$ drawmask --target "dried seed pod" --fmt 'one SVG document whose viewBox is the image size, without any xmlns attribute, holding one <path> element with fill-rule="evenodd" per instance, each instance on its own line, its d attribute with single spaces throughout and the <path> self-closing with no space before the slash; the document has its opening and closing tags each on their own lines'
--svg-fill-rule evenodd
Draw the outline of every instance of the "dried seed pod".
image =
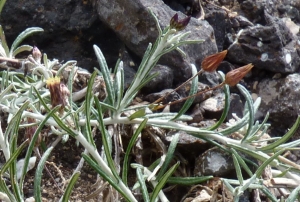
<svg viewBox="0 0 300 202">
<path fill-rule="evenodd" d="M 53 77 L 55 78 L 50 78 L 46 81 L 47 85 L 50 91 L 51 103 L 52 107 L 54 107 L 60 105 L 61 105 L 61 107 L 59 111 L 61 114 L 63 111 L 64 107 L 68 105 L 68 97 L 70 94 L 69 90 L 68 89 L 62 81 L 61 83 L 61 79 L 58 77 Z"/>
<path fill-rule="evenodd" d="M 249 64 L 236 69 L 230 71 L 226 74 L 224 83 L 230 86 L 234 86 L 239 83 L 239 82 L 253 67 L 253 65 L 251 63 Z"/>
<path fill-rule="evenodd" d="M 227 50 L 223 50 L 225 51 L 219 52 L 215 54 L 210 55 L 204 58 L 201 65 L 203 70 L 209 72 L 214 72 L 220 64 L 224 59 L 227 53 Z"/>
</svg>

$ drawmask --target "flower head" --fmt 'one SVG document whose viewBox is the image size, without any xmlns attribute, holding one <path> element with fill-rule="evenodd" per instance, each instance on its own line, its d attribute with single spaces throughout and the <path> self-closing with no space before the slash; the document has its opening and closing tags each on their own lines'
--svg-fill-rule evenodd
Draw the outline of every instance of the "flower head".
<svg viewBox="0 0 300 202">
<path fill-rule="evenodd" d="M 190 20 L 191 16 L 189 16 L 180 20 L 178 19 L 178 15 L 177 13 L 171 18 L 170 23 L 170 28 L 173 29 L 177 29 L 175 30 L 179 31 L 183 30 L 186 27 Z"/>
<path fill-rule="evenodd" d="M 203 70 L 209 72 L 214 72 L 223 60 L 225 57 L 227 53 L 227 50 L 223 50 L 225 51 L 219 52 L 215 54 L 210 55 L 204 58 L 201 65 Z"/>
<path fill-rule="evenodd" d="M 50 90 L 51 102 L 52 107 L 54 107 L 60 105 L 61 105 L 60 112 L 61 114 L 63 111 L 64 107 L 68 105 L 68 97 L 70 94 L 70 93 L 68 89 L 63 82 L 62 83 L 59 77 L 55 77 L 53 78 L 49 78 L 46 82 L 47 86 L 49 89 Z"/>
<path fill-rule="evenodd" d="M 227 73 L 225 77 L 225 81 L 224 82 L 230 86 L 234 86 L 239 83 L 239 82 L 253 67 L 253 65 L 251 63 L 249 64 L 236 69 L 232 70 Z"/>
</svg>

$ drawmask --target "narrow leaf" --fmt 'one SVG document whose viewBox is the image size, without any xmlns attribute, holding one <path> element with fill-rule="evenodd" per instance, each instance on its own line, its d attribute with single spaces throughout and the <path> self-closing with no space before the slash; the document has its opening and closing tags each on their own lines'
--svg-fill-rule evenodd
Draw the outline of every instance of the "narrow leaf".
<svg viewBox="0 0 300 202">
<path fill-rule="evenodd" d="M 247 172 L 249 176 L 252 176 L 253 174 L 252 172 L 243 159 L 232 147 L 231 149 L 230 149 L 234 156 L 235 156 L 239 163 L 239 165 L 241 165 L 246 172 Z"/>
<path fill-rule="evenodd" d="M 267 130 L 267 126 L 268 127 L 266 123 L 269 117 L 269 113 L 268 111 L 263 121 L 260 125 L 253 133 L 252 137 L 248 138 L 247 142 L 248 141 L 249 142 L 259 139 L 259 137 L 263 135 L 264 134 L 266 133 L 263 131 Z M 259 132 L 262 132 L 259 135 L 255 135 Z"/>
<path fill-rule="evenodd" d="M 23 189 L 23 183 L 25 178 L 26 172 L 27 174 L 27 169 L 32 152 L 35 146 L 36 141 L 38 138 L 40 134 L 40 133 L 44 127 L 44 126 L 49 118 L 56 112 L 59 110 L 59 106 L 57 106 L 48 113 L 45 117 L 45 118 L 39 125 L 32 137 L 30 143 L 28 147 L 24 161 L 24 166 L 20 180 L 20 186 L 22 191 Z"/>
<path fill-rule="evenodd" d="M 295 199 L 298 199 L 300 190 L 300 185 L 292 191 L 290 195 L 286 200 L 286 202 L 293 202 L 298 201 Z"/>
<path fill-rule="evenodd" d="M 158 32 L 159 32 L 159 36 L 163 35 L 162 34 L 162 31 L 160 26 L 158 18 L 156 16 L 150 8 L 149 10 L 150 14 L 151 14 L 155 21 Z"/>
<path fill-rule="evenodd" d="M 22 52 L 27 51 L 29 52 L 32 51 L 33 47 L 29 45 L 23 45 L 21 46 L 20 46 L 13 51 L 13 55 L 12 56 L 14 57 L 18 54 Z"/>
<path fill-rule="evenodd" d="M 190 97 L 192 98 L 187 99 L 182 107 L 178 113 L 174 118 L 173 120 L 175 120 L 185 113 L 190 107 L 192 105 L 194 100 L 195 100 L 195 97 Z M 196 94 L 198 89 L 198 76 L 196 76 L 192 81 L 191 88 L 189 94 L 189 96 Z M 191 65 L 192 69 L 192 76 L 196 75 L 197 73 L 197 69 L 195 65 L 193 64 Z"/>
<path fill-rule="evenodd" d="M 244 181 L 245 182 L 243 186 L 239 188 L 239 190 L 242 194 L 246 189 L 248 189 L 250 185 L 254 183 L 257 179 L 257 175 L 255 173 L 252 177 L 251 175 L 251 179 L 250 177 L 249 179 Z"/>
<path fill-rule="evenodd" d="M 35 201 L 38 202 L 42 202 L 42 198 L 41 194 L 42 192 L 41 187 L 42 173 L 47 159 L 54 147 L 49 147 L 45 152 L 41 158 L 39 163 L 38 164 L 35 175 L 34 186 L 34 193 Z"/>
<path fill-rule="evenodd" d="M 152 194 L 151 197 L 150 201 L 152 202 L 156 201 L 156 199 L 159 193 L 163 188 L 164 186 L 167 182 L 169 178 L 175 171 L 179 165 L 180 163 L 178 162 L 174 165 L 163 175 L 154 189 Z"/>
<path fill-rule="evenodd" d="M 69 201 L 70 196 L 73 188 L 74 188 L 74 186 L 78 179 L 80 175 L 80 172 L 78 171 L 76 171 L 71 178 L 67 187 L 65 190 L 64 195 L 63 193 L 62 201 Z"/>
<path fill-rule="evenodd" d="M 249 123 L 249 112 L 245 114 L 243 118 L 237 121 L 234 125 L 229 127 L 225 129 L 220 131 L 223 135 L 227 135 L 231 134 L 235 132 L 244 126 L 248 123 Z M 261 102 L 261 99 L 259 98 L 257 98 L 254 103 L 253 105 L 254 109 L 254 112 L 256 112 Z"/>
<path fill-rule="evenodd" d="M 13 139 L 15 136 L 17 137 L 19 133 L 18 134 L 19 127 L 21 120 L 23 111 L 28 108 L 28 106 L 30 102 L 28 101 L 26 101 L 20 108 L 17 112 L 13 117 L 9 123 L 7 128 L 5 132 L 5 136 L 6 138 L 10 138 L 9 142 L 11 143 Z M 14 104 L 16 103 L 11 103 Z M 14 152 L 13 150 L 12 152 Z"/>
<path fill-rule="evenodd" d="M 0 180 L 0 185 L 1 189 L 5 191 L 5 192 L 12 201 L 17 201 L 15 197 L 17 197 L 20 201 L 21 196 L 21 192 L 17 190 L 20 188 L 16 187 L 17 180 L 16 177 L 15 165 L 17 158 L 26 146 L 27 146 L 28 142 L 26 141 L 22 143 L 11 156 L 9 160 L 3 165 L 0 171 L 0 176 L 4 176 L 3 175 L 9 168 L 11 172 L 12 171 L 10 174 L 11 182 L 13 182 L 14 195 L 12 195 L 11 190 L 10 192 L 3 178 L 1 177 Z M 10 169 L 11 168 L 13 169 Z"/>
<path fill-rule="evenodd" d="M 14 41 L 11 47 L 10 52 L 10 56 L 8 57 L 12 57 L 13 55 L 13 53 L 21 42 L 27 37 L 32 34 L 38 32 L 40 32 L 45 31 L 41 28 L 37 27 L 32 27 L 28 28 L 18 35 L 18 36 Z"/>
<path fill-rule="evenodd" d="M 262 173 L 267 166 L 276 158 L 286 150 L 281 150 L 277 152 L 275 154 L 269 158 L 261 165 L 260 166 L 256 171 L 255 173 L 259 178 L 262 174 Z"/>
<path fill-rule="evenodd" d="M 277 197 L 273 195 L 267 187 L 263 186 L 263 187 L 264 188 L 260 189 L 268 198 L 269 199 L 273 202 L 278 202 L 277 198 L 275 198 Z M 289 202 L 293 202 L 295 201 L 291 201 Z"/>
<path fill-rule="evenodd" d="M 245 147 L 240 146 L 232 144 L 230 144 L 226 145 L 235 149 L 243 152 L 261 161 L 264 161 L 270 157 L 265 157 L 268 155 L 263 155 L 260 153 L 254 150 L 254 149 L 252 150 Z M 274 161 L 272 164 L 275 165 L 279 163 L 277 162 L 279 161 L 275 160 Z"/>
<path fill-rule="evenodd" d="M 292 127 L 283 137 L 276 141 L 272 143 L 267 145 L 267 146 L 261 148 L 257 148 L 258 150 L 263 151 L 267 151 L 275 149 L 278 145 L 279 146 L 289 140 L 292 136 L 297 130 L 299 128 L 300 122 L 300 117 L 299 115 L 296 121 Z"/>
<path fill-rule="evenodd" d="M 93 144 L 95 146 L 94 144 L 92 132 L 90 121 L 91 117 L 91 110 L 92 104 L 91 106 L 93 99 L 93 87 L 94 81 L 97 75 L 97 72 L 94 72 L 91 76 L 88 83 L 86 95 L 85 100 L 85 119 L 86 119 L 85 123 L 87 135 L 87 139 L 89 143 Z"/>
<path fill-rule="evenodd" d="M 155 179 L 159 180 L 160 180 L 160 179 L 165 173 L 165 172 L 167 169 L 172 159 L 173 159 L 175 150 L 179 139 L 179 135 L 180 133 L 178 132 L 173 135 L 173 136 L 167 152 L 165 160 L 158 174 L 157 173 L 157 178 Z"/>
<path fill-rule="evenodd" d="M 234 189 L 226 179 L 222 179 L 223 183 L 224 183 L 231 193 L 234 193 Z"/>
<path fill-rule="evenodd" d="M 141 191 L 142 192 L 143 198 L 145 202 L 149 202 L 150 200 L 149 195 L 145 181 L 144 177 L 141 171 L 141 168 L 138 168 L 136 169 L 138 181 L 140 185 Z"/>
<path fill-rule="evenodd" d="M 203 176 L 201 177 L 172 177 L 168 178 L 168 179 L 167 183 L 170 184 L 176 184 L 180 185 L 189 186 L 193 185 L 200 184 L 207 181 L 208 180 L 213 178 L 213 176 Z"/>
<path fill-rule="evenodd" d="M 133 113 L 133 114 L 128 117 L 128 118 L 130 121 L 136 118 L 140 118 L 145 116 L 146 115 L 146 111 L 144 107 L 143 109 L 141 109 Z"/>
<path fill-rule="evenodd" d="M 70 60 L 68 61 L 59 68 L 56 74 L 57 77 L 61 77 L 60 76 L 65 68 L 70 66 L 74 67 L 76 65 L 77 61 L 73 60 Z"/>
<path fill-rule="evenodd" d="M 18 201 L 22 201 L 23 196 L 22 196 L 18 180 L 17 178 L 18 176 L 16 165 L 16 162 L 18 161 L 12 161 L 12 163 L 10 167 L 9 168 L 10 177 L 12 188 L 12 189 L 17 200 Z M 21 146 L 17 149 L 17 136 L 14 136 L 13 140 L 11 144 L 11 153 L 16 151 L 17 150 L 21 148 L 22 150 L 26 145 L 27 147 L 28 141 L 23 142 Z"/>
<path fill-rule="evenodd" d="M 130 104 L 140 89 L 144 86 L 151 80 L 155 77 L 156 77 L 158 73 L 155 73 L 146 78 L 136 86 L 135 84 L 135 89 L 132 89 L 134 88 L 130 86 L 129 89 L 128 88 L 125 94 L 124 97 L 121 102 L 120 106 L 122 106 L 124 108 Z"/>
<path fill-rule="evenodd" d="M 237 88 L 238 87 L 240 91 L 243 95 L 246 100 L 246 102 L 248 109 L 249 117 L 248 124 L 248 128 L 246 134 L 242 140 L 243 143 L 250 135 L 252 130 L 252 127 L 254 123 L 254 111 L 253 102 L 252 98 L 247 89 L 243 86 L 239 84 L 237 84 Z"/>
<path fill-rule="evenodd" d="M 107 65 L 106 61 L 101 51 L 98 46 L 94 45 L 93 47 L 99 64 L 100 66 L 101 72 L 103 76 L 103 78 L 105 82 L 107 93 L 108 98 L 109 102 L 110 105 L 114 106 L 115 98 L 115 93 L 113 90 L 112 82 L 110 72 Z"/>
<path fill-rule="evenodd" d="M 123 97 L 124 89 L 124 77 L 123 62 L 121 61 L 116 69 L 117 69 L 115 76 L 114 85 L 114 90 L 116 93 L 116 103 L 114 104 L 115 108 L 119 109 L 121 101 Z"/>
<path fill-rule="evenodd" d="M 122 174 L 122 178 L 123 182 L 127 185 L 127 179 L 129 163 L 129 156 L 131 151 L 134 146 L 137 139 L 144 127 L 145 127 L 148 120 L 149 119 L 144 119 L 137 129 L 134 133 L 129 142 L 125 153 L 123 164 Z"/>
<path fill-rule="evenodd" d="M 127 194 L 126 195 L 117 183 L 116 183 L 107 175 L 106 174 L 99 166 L 99 165 L 94 162 L 88 155 L 84 154 L 82 154 L 83 157 L 88 164 L 104 179 L 109 182 L 109 184 L 117 190 L 127 201 L 131 202 L 131 201 Z"/>
<path fill-rule="evenodd" d="M 115 112 L 116 110 L 117 112 L 116 108 L 115 108 L 109 104 L 103 103 L 105 102 L 100 102 L 100 104 L 104 107 L 101 109 L 106 108 L 110 110 Z"/>
<path fill-rule="evenodd" d="M 234 166 L 236 171 L 237 177 L 241 186 L 245 185 L 244 184 L 244 181 L 241 170 L 239 163 L 236 156 L 235 157 L 235 153 L 232 153 L 233 163 L 234 161 Z"/>
<path fill-rule="evenodd" d="M 207 130 L 214 130 L 218 128 L 222 123 L 224 123 L 225 120 L 228 114 L 230 106 L 230 92 L 229 87 L 228 85 L 224 85 L 225 102 L 223 111 L 221 116 L 217 123 L 216 123 L 212 126 Z M 218 72 L 223 82 L 225 79 L 225 74 L 224 76 L 223 72 L 220 71 Z"/>
<path fill-rule="evenodd" d="M 100 103 L 97 97 L 95 95 L 95 102 L 97 110 L 98 111 L 97 118 L 99 125 L 98 127 L 100 131 L 102 136 L 102 140 L 105 154 L 108 164 L 109 168 L 110 166 L 111 171 L 115 177 L 115 178 L 119 180 L 120 178 L 117 171 L 115 164 L 112 158 L 111 150 L 109 145 L 110 139 L 110 138 L 107 133 L 107 131 L 105 128 L 104 122 L 103 119 L 102 111 Z"/>
<path fill-rule="evenodd" d="M 6 54 L 1 56 L 5 56 L 8 57 L 9 53 L 9 48 L 8 48 L 4 32 L 2 27 L 0 24 L 0 35 L 1 45 L 3 48 L 5 53 Z M 0 15 L 2 10 L 2 9 L 6 1 L 7 0 L 1 0 L 0 3 Z"/>
</svg>

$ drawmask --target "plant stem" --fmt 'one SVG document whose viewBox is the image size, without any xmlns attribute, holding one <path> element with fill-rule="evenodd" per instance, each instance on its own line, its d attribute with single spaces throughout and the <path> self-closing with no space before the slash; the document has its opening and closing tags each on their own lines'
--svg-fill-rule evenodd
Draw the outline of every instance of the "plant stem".
<svg viewBox="0 0 300 202">
<path fill-rule="evenodd" d="M 161 102 L 164 98 L 166 98 L 172 93 L 176 91 L 187 84 L 187 83 L 193 79 L 197 76 L 201 74 L 202 74 L 203 70 L 202 68 L 198 73 L 193 76 L 186 81 L 170 92 L 166 95 L 158 99 L 151 104 L 155 104 Z"/>
<path fill-rule="evenodd" d="M 164 105 L 160 105 L 154 108 L 156 110 L 166 107 L 166 106 L 175 104 L 179 103 L 188 99 L 202 94 L 216 89 L 219 88 L 220 88 L 226 84 L 223 81 L 222 83 L 214 87 L 201 91 L 193 95 L 183 98 L 179 100 L 174 101 L 170 103 Z M 171 93 L 175 91 L 176 89 L 175 90 L 166 95 L 166 96 L 162 97 L 162 99 L 170 94 Z M 157 103 L 157 102 L 156 100 L 153 104 Z"/>
<path fill-rule="evenodd" d="M 136 198 L 133 195 L 130 189 L 120 180 L 115 178 L 110 169 L 101 157 L 98 152 L 96 148 L 88 142 L 81 132 L 77 132 L 77 136 L 75 136 L 76 140 L 78 140 L 82 145 L 92 156 L 101 168 L 105 174 L 106 173 L 113 181 L 114 179 L 115 183 L 119 185 L 120 189 L 122 189 L 128 198 L 130 198 L 130 201 L 133 202 L 137 202 Z"/>
</svg>

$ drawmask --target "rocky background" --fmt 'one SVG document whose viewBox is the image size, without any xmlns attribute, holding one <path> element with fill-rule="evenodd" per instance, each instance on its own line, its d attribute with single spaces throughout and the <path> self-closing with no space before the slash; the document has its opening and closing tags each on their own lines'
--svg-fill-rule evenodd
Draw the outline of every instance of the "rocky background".
<svg viewBox="0 0 300 202">
<path fill-rule="evenodd" d="M 175 51 L 163 57 L 153 71 L 159 72 L 159 76 L 142 90 L 141 95 L 145 100 L 152 101 L 174 88 L 191 76 L 190 62 L 195 64 L 199 70 L 202 59 L 211 54 L 227 49 L 228 55 L 218 68 L 225 73 L 234 68 L 250 63 L 254 64 L 253 70 L 242 82 L 252 94 L 253 98 L 262 97 L 262 103 L 257 114 L 257 119 L 263 118 L 268 111 L 270 115 L 269 121 L 273 126 L 270 132 L 271 136 L 282 136 L 293 123 L 300 112 L 300 35 L 299 31 L 300 21 L 300 0 L 201 0 L 201 7 L 198 0 L 138 0 L 134 1 L 114 0 L 54 0 L 50 1 L 42 0 L 16 0 L 7 1 L 2 13 L 0 22 L 4 29 L 9 45 L 19 33 L 29 27 L 35 26 L 43 28 L 44 32 L 38 35 L 31 36 L 25 43 L 37 46 L 41 51 L 47 53 L 48 58 L 56 58 L 63 62 L 72 59 L 79 61 L 77 65 L 90 71 L 98 65 L 92 46 L 94 44 L 98 45 L 106 57 L 109 67 L 113 68 L 117 59 L 121 58 L 124 62 L 126 86 L 132 80 L 146 48 L 150 42 L 154 42 L 158 35 L 153 18 L 149 13 L 148 9 L 152 10 L 159 20 L 162 28 L 168 25 L 170 19 L 177 11 L 180 19 L 187 15 L 192 15 L 191 20 L 185 31 L 191 31 L 189 39 L 204 39 L 203 43 L 195 45 L 190 45 L 182 47 L 187 55 L 186 59 Z M 198 97 L 190 113 L 194 118 L 194 124 L 198 124 L 205 118 L 218 118 L 222 112 L 223 102 L 223 95 L 221 91 L 214 91 Z M 231 112 L 241 116 L 243 105 L 243 101 L 237 89 L 233 88 L 231 98 Z M 217 74 L 207 73 L 199 78 L 199 90 L 217 85 L 218 81 Z M 172 94 L 171 100 L 178 99 L 188 94 L 188 88 Z M 178 110 L 179 106 L 171 108 L 172 112 Z"/>
<path fill-rule="evenodd" d="M 146 97 L 150 101 L 166 92 L 162 90 L 174 88 L 191 76 L 190 63 L 194 63 L 199 70 L 201 62 L 205 56 L 227 49 L 229 53 L 219 68 L 225 73 L 230 70 L 242 65 L 253 63 L 255 67 L 244 83 L 253 94 L 254 99 L 258 96 L 262 97 L 262 104 L 259 110 L 257 119 L 270 112 L 270 120 L 275 126 L 274 135 L 280 135 L 291 125 L 299 113 L 300 83 L 299 76 L 300 56 L 300 40 L 299 36 L 300 14 L 300 1 L 294 0 L 217 0 L 203 1 L 200 8 L 199 0 L 151 0 L 128 1 L 118 0 L 109 1 L 99 0 L 54 0 L 50 2 L 45 0 L 33 0 L 27 1 L 19 0 L 17 1 L 7 1 L 2 13 L 1 22 L 10 45 L 19 33 L 29 27 L 36 26 L 45 29 L 43 33 L 30 37 L 25 43 L 37 46 L 51 58 L 58 58 L 61 62 L 73 59 L 78 61 L 78 66 L 91 71 L 98 66 L 92 47 L 93 43 L 100 47 L 106 58 L 109 66 L 113 68 L 118 58 L 124 60 L 125 68 L 126 84 L 129 85 L 137 69 L 147 45 L 154 42 L 158 34 L 152 17 L 147 10 L 152 10 L 158 18 L 162 27 L 167 26 L 171 17 L 178 11 L 180 18 L 187 14 L 193 17 L 185 31 L 191 31 L 190 39 L 202 39 L 206 41 L 196 45 L 189 45 L 181 48 L 187 53 L 187 58 L 183 58 L 179 53 L 175 51 L 163 57 L 153 71 L 160 72 L 159 76 L 143 89 L 143 94 L 157 93 Z M 216 74 L 206 74 L 199 79 L 199 90 L 215 85 L 219 82 Z M 196 112 L 209 118 L 218 118 L 219 113 L 214 113 L 216 109 L 207 109 L 204 102 Z M 201 99 L 196 99 L 197 103 L 212 97 L 207 103 L 223 98 L 219 91 L 207 94 Z M 239 95 L 233 94 L 232 99 L 234 103 L 232 111 L 240 115 Z M 172 96 L 170 100 L 185 97 L 188 92 L 182 90 Z M 180 106 L 170 109 L 175 112 Z M 232 92 L 239 93 L 234 88 Z M 204 15 L 204 21 L 200 18 Z M 201 8 L 205 9 L 202 14 Z"/>
</svg>

